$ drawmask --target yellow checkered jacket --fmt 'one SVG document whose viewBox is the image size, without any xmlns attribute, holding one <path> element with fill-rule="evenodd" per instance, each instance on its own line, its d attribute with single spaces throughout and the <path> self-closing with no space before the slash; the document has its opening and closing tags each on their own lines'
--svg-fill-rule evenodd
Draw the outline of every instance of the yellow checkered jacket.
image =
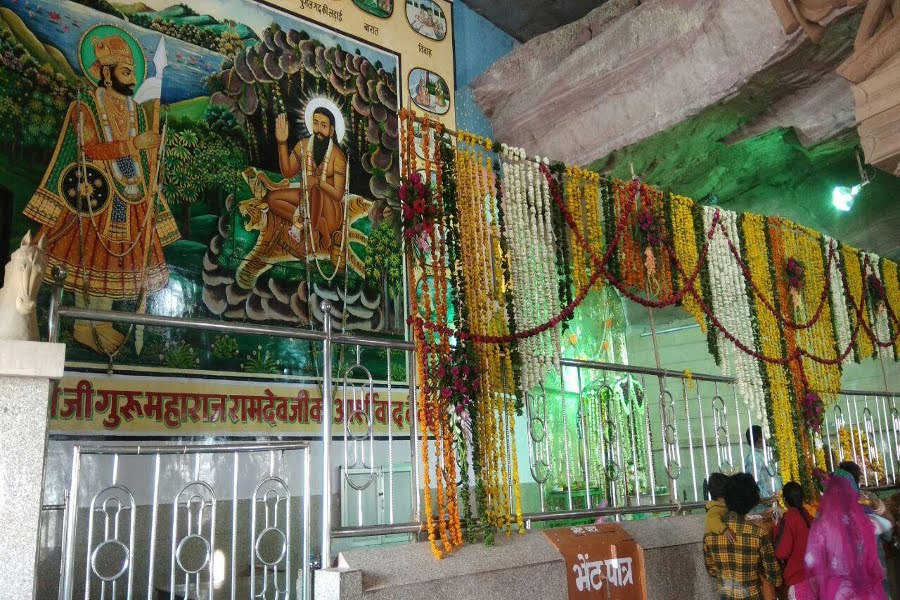
<svg viewBox="0 0 900 600">
<path fill-rule="evenodd" d="M 782 582 L 782 573 L 775 557 L 772 541 L 765 529 L 746 521 L 744 517 L 728 511 L 723 522 L 734 533 L 734 543 L 724 534 L 705 534 L 704 539 L 704 556 L 708 574 L 716 580 L 719 600 L 763 600 L 760 577 L 764 576 L 773 586 L 778 587 Z"/>
</svg>

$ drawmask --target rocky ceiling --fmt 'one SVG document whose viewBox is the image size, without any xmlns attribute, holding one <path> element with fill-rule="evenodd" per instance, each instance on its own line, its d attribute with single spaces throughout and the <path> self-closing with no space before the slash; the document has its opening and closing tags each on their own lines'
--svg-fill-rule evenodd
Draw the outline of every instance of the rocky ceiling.
<svg viewBox="0 0 900 600">
<path fill-rule="evenodd" d="M 463 0 L 467 5 L 483 16 L 497 27 L 518 41 L 523 42 L 577 20 L 578 20 L 607 0 Z"/>
<path fill-rule="evenodd" d="M 872 178 L 849 213 L 836 212 L 830 201 L 834 186 L 859 183 L 856 155 L 859 146 L 852 95 L 848 84 L 834 74 L 834 68 L 849 54 L 862 11 L 845 11 L 835 16 L 820 44 L 812 43 L 800 33 L 785 36 L 768 0 L 611 0 L 584 18 L 520 46 L 472 84 L 475 99 L 491 120 L 499 140 L 625 178 L 632 166 L 646 180 L 660 187 L 738 211 L 780 215 L 849 243 L 900 260 L 900 178 L 869 168 Z"/>
</svg>

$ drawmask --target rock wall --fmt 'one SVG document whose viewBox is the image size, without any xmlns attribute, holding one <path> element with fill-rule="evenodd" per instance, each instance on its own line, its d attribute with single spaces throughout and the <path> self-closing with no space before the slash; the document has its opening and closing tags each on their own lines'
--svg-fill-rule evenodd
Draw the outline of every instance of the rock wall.
<svg viewBox="0 0 900 600">
<path fill-rule="evenodd" d="M 475 99 L 492 121 L 497 138 L 564 161 L 583 164 L 676 124 L 707 107 L 738 92 L 753 75 L 792 52 L 801 42 L 800 35 L 786 36 L 769 0 L 673 0 L 665 1 L 611 0 L 579 21 L 546 34 L 516 48 L 472 84 Z"/>
</svg>

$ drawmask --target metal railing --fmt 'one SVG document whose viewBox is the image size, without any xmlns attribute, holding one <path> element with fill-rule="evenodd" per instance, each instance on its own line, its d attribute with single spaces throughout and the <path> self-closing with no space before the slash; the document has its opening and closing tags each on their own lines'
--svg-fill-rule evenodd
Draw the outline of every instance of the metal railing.
<svg viewBox="0 0 900 600">
<path fill-rule="evenodd" d="M 60 583 L 60 599 L 69 600 L 75 597 L 108 599 L 145 597 L 150 600 L 161 596 L 219 598 L 293 598 L 295 588 L 299 600 L 310 600 L 310 451 L 305 442 L 277 442 L 269 443 L 172 445 L 166 446 L 75 446 L 70 491 L 66 505 L 62 579 Z M 268 455 L 268 471 L 241 467 L 241 456 Z M 250 566 L 248 575 L 239 577 L 239 537 L 248 540 L 247 557 Z M 146 479 L 146 470 L 152 470 L 152 498 L 148 506 L 139 505 L 140 488 Z M 220 477 L 223 457 L 231 461 L 231 484 Z M 239 505 L 249 503 L 249 518 L 239 523 Z M 216 514 L 225 501 L 232 502 L 228 519 Z M 288 464 L 296 453 L 300 473 L 292 473 Z M 299 562 L 300 582 L 292 571 L 292 560 Z M 216 539 L 230 538 L 229 545 L 217 546 Z M 86 468 L 93 477 L 81 477 Z M 194 462 L 186 469 L 185 459 Z M 167 552 L 169 561 L 160 559 Z"/>
<path fill-rule="evenodd" d="M 406 365 L 406 382 L 409 405 L 415 407 L 414 346 L 413 342 L 362 335 L 347 335 L 333 331 L 330 302 L 323 301 L 321 307 L 324 318 L 322 331 L 287 327 L 152 315 L 62 306 L 62 287 L 57 284 L 51 296 L 49 316 L 49 342 L 58 341 L 61 319 L 73 319 L 186 330 L 212 331 L 222 333 L 303 340 L 322 343 L 321 383 L 323 415 L 333 415 L 335 380 L 333 372 L 333 353 L 338 346 L 350 347 L 357 359 L 341 375 L 339 380 L 344 394 L 342 433 L 340 441 L 343 447 L 343 478 L 359 495 L 374 483 L 376 473 L 373 458 L 373 448 L 376 438 L 374 423 L 375 414 L 379 409 L 374 400 L 372 375 L 360 359 L 361 347 L 386 350 L 386 381 L 389 407 L 394 389 L 403 389 L 394 382 L 391 372 L 392 352 L 403 353 Z M 322 488 L 321 527 L 319 536 L 321 564 L 328 567 L 332 562 L 331 538 L 363 537 L 391 533 L 415 533 L 421 529 L 420 518 L 421 495 L 417 438 L 418 423 L 413 409 L 409 420 L 409 447 L 408 462 L 411 473 L 409 484 L 408 522 L 395 522 L 395 504 L 394 443 L 398 438 L 393 426 L 394 419 L 387 417 L 387 523 L 335 526 L 332 517 L 332 507 L 339 503 L 339 499 L 332 489 L 331 475 L 333 471 L 331 419 L 322 417 Z M 361 463 L 369 472 L 368 480 L 360 482 L 349 471 Z M 362 421 L 365 425 L 363 432 L 355 431 L 354 424 Z M 361 387 L 357 382 L 361 374 L 365 382 Z M 378 477 L 384 478 L 383 470 L 378 470 Z"/>
<path fill-rule="evenodd" d="M 861 486 L 873 488 L 892 487 L 898 484 L 897 462 L 900 456 L 900 393 L 845 390 L 838 395 L 834 404 L 827 413 L 822 430 L 827 463 L 831 471 L 841 462 L 850 460 L 861 466 Z"/>
<path fill-rule="evenodd" d="M 760 483 L 764 500 L 778 491 L 781 483 L 777 452 L 771 436 L 763 436 L 760 446 L 746 431 L 754 426 L 766 427 L 741 398 L 735 379 L 717 375 L 684 373 L 665 369 L 563 359 L 556 388 L 549 385 L 526 397 L 525 408 L 530 476 L 538 488 L 539 509 L 524 515 L 525 520 L 539 521 L 700 509 L 705 500 L 704 483 L 712 472 L 753 472 Z M 896 486 L 900 453 L 900 393 L 843 391 L 829 410 L 819 438 L 826 449 L 829 471 L 842 460 L 852 460 L 862 467 L 863 488 L 878 489 Z M 837 430 L 842 427 L 849 442 L 839 443 Z"/>
<path fill-rule="evenodd" d="M 778 459 L 768 436 L 759 445 L 744 436 L 749 427 L 765 425 L 742 400 L 734 378 L 645 367 L 565 359 L 555 387 L 549 384 L 525 398 L 524 423 L 528 432 L 527 457 L 531 478 L 522 477 L 522 485 L 537 484 L 537 498 L 523 516 L 529 522 L 588 517 L 684 511 L 699 508 L 704 500 L 704 483 L 711 473 L 750 470 L 763 482 L 765 496 L 775 493 L 778 483 Z M 324 415 L 334 414 L 335 390 L 342 390 L 341 433 L 333 440 L 331 419 L 322 419 L 322 511 L 318 539 L 322 566 L 332 564 L 333 539 L 421 532 L 421 481 L 417 423 L 414 408 L 409 423 L 409 454 L 396 455 L 397 442 L 406 443 L 405 436 L 398 435 L 387 418 L 387 437 L 375 435 L 374 418 L 381 409 L 374 400 L 373 376 L 361 358 L 361 347 L 386 349 L 388 397 L 405 385 L 411 408 L 416 406 L 414 347 L 412 342 L 334 333 L 328 302 L 322 305 L 323 331 L 273 326 L 62 307 L 60 287 L 52 296 L 50 316 L 51 341 L 58 337 L 60 318 L 78 319 L 306 340 L 321 344 L 323 359 L 321 378 Z M 900 447 L 900 394 L 846 391 L 828 414 L 821 438 L 833 451 L 827 457 L 830 468 L 835 460 L 880 461 L 881 469 L 864 469 L 864 486 L 879 488 L 896 485 Z M 334 524 L 332 508 L 353 496 L 358 509 L 374 495 L 386 504 L 383 518 L 372 523 L 360 517 L 353 523 Z M 406 366 L 406 381 L 396 383 L 390 372 L 395 353 L 402 353 Z M 402 469 L 409 471 L 408 519 L 401 517 L 407 505 L 397 498 Z M 355 358 L 335 377 L 332 356 L 341 347 Z M 341 492 L 332 489 L 334 467 L 341 467 Z M 838 430 L 843 426 L 852 443 L 840 445 Z M 386 449 L 387 459 L 379 465 L 374 448 Z"/>
</svg>

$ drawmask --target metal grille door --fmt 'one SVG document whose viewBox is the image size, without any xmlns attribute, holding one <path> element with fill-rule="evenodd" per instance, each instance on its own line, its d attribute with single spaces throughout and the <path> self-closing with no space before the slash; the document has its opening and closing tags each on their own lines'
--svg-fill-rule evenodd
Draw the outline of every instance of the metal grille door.
<svg viewBox="0 0 900 600">
<path fill-rule="evenodd" d="M 67 506 L 61 598 L 65 600 L 175 599 L 206 600 L 222 599 L 309 600 L 310 455 L 307 443 L 205 444 L 151 447 L 141 446 L 76 446 L 74 450 L 71 489 Z"/>
</svg>

